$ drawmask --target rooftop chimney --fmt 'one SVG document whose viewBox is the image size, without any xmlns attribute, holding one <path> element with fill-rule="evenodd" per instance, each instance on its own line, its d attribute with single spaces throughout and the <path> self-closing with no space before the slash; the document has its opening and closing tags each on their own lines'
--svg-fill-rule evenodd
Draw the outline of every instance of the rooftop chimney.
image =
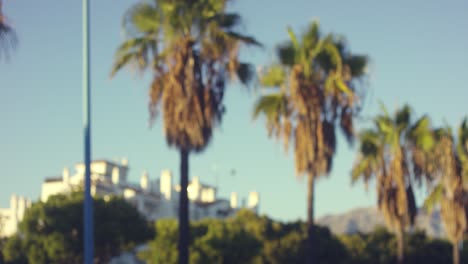
<svg viewBox="0 0 468 264">
<path fill-rule="evenodd" d="M 63 175 L 63 182 L 66 184 L 68 184 L 70 179 L 70 173 L 68 168 L 66 166 L 63 170 L 62 177 Z"/>
<path fill-rule="evenodd" d="M 119 185 L 120 183 L 120 172 L 118 167 L 114 167 L 112 170 L 112 183 L 115 185 Z"/>
<path fill-rule="evenodd" d="M 170 171 L 168 170 L 164 170 L 161 172 L 160 181 L 160 193 L 168 200 L 172 199 L 171 198 L 172 190 L 172 176 Z"/>
<path fill-rule="evenodd" d="M 230 204 L 231 208 L 237 208 L 238 206 L 238 197 L 236 192 L 232 192 L 230 198 Z"/>
<path fill-rule="evenodd" d="M 141 187 L 143 191 L 147 191 L 149 187 L 149 177 L 147 171 L 144 171 L 141 177 L 140 182 L 140 187 Z"/>
</svg>

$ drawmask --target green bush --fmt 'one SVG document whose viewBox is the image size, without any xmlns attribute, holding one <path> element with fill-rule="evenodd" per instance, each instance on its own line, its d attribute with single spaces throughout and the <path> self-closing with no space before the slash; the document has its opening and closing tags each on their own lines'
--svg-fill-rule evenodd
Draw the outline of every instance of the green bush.
<svg viewBox="0 0 468 264">
<path fill-rule="evenodd" d="M 39 202 L 34 204 L 25 213 L 24 218 L 19 227 L 19 234 L 9 238 L 6 242 L 2 251 L 6 263 L 65 263 L 69 264 L 82 263 L 83 247 L 83 228 L 82 224 L 83 214 L 83 197 L 82 192 L 75 192 L 68 195 L 59 195 L 50 197 L 46 203 Z M 154 236 L 152 229 L 134 207 L 122 199 L 114 198 L 108 201 L 98 198 L 94 200 L 95 236 L 95 257 L 99 263 L 105 262 L 122 251 L 132 248 L 137 244 L 144 242 Z"/>
</svg>

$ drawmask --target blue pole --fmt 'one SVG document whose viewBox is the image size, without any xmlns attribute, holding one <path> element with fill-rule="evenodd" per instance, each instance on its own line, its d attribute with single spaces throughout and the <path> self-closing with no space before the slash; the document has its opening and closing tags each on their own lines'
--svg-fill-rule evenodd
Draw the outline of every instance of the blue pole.
<svg viewBox="0 0 468 264">
<path fill-rule="evenodd" d="M 89 24 L 89 0 L 83 0 L 83 28 L 82 26 L 83 34 L 83 100 L 84 144 L 85 181 L 84 196 L 84 255 L 84 264 L 93 264 L 94 246 L 93 231 L 93 200 L 91 194 L 91 175 L 90 171 L 91 155 L 91 109 L 90 102 L 91 98 L 90 89 L 90 67 L 89 63 L 90 59 Z"/>
</svg>

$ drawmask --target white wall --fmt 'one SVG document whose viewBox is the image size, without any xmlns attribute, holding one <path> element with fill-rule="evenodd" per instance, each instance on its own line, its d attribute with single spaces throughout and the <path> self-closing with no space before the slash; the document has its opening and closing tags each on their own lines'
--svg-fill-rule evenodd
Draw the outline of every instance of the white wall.
<svg viewBox="0 0 468 264">
<path fill-rule="evenodd" d="M 170 171 L 168 170 L 163 170 L 160 177 L 160 192 L 166 200 L 171 200 L 172 196 L 173 185 L 172 184 L 172 175 Z"/>
<path fill-rule="evenodd" d="M 20 196 L 12 195 L 10 201 L 10 208 L 4 209 L 0 209 L 0 237 L 4 237 L 13 235 L 17 232 L 18 224 L 23 218 L 25 212 L 27 208 L 29 208 L 31 204 L 30 200 Z"/>
<path fill-rule="evenodd" d="M 45 182 L 42 184 L 41 199 L 42 202 L 46 202 L 48 198 L 52 195 L 60 194 L 61 193 L 67 192 L 71 189 L 68 186 L 61 181 L 58 181 L 54 182 Z"/>
<path fill-rule="evenodd" d="M 158 180 L 150 181 L 148 174 L 146 172 L 140 179 L 140 184 L 134 185 L 126 183 L 126 176 L 128 169 L 127 164 L 119 165 L 100 161 L 92 163 L 92 192 L 101 195 L 109 196 L 114 195 L 123 195 L 124 199 L 135 205 L 150 221 L 165 218 L 178 218 L 179 197 L 180 187 L 177 190 L 177 185 L 173 185 L 173 178 L 170 170 L 163 170 Z M 227 216 L 235 212 L 238 205 L 238 198 L 237 194 L 233 193 L 230 200 L 219 200 L 216 196 L 216 189 L 202 184 L 198 177 L 194 177 L 192 181 L 189 183 L 188 194 L 190 201 L 190 218 L 193 220 L 209 217 L 214 218 L 225 217 L 218 214 L 219 210 L 229 212 Z M 65 168 L 61 180 L 57 181 L 45 182 L 42 184 L 41 201 L 45 202 L 51 195 L 70 192 L 74 187 L 82 186 L 84 177 L 83 176 L 84 168 L 83 164 L 76 164 L 77 171 L 72 177 Z M 2 209 L 1 214 L 8 218 L 4 224 L 4 229 L 8 230 L 9 234 L 16 232 L 17 222 L 20 220 L 18 216 L 24 214 L 25 207 L 23 209 L 13 206 L 9 209 Z M 256 211 L 260 200 L 258 193 L 252 191 L 248 198 L 248 207 Z M 96 184 L 104 181 L 104 183 L 96 188 Z M 64 181 L 68 178 L 68 182 Z"/>
<path fill-rule="evenodd" d="M 214 188 L 203 188 L 201 192 L 201 201 L 204 202 L 210 203 L 216 201 L 215 192 Z"/>
<path fill-rule="evenodd" d="M 17 224 L 14 217 L 14 213 L 11 209 L 7 208 L 9 209 L 0 209 L 0 237 L 5 237 L 10 236 L 16 232 L 17 230 Z"/>
</svg>

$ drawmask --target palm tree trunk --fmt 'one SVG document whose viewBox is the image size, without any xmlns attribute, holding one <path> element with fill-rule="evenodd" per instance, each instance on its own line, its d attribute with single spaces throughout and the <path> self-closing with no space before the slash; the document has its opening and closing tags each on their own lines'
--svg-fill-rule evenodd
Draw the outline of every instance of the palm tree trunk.
<svg viewBox="0 0 468 264">
<path fill-rule="evenodd" d="M 398 228 L 397 232 L 396 236 L 397 234 L 397 263 L 399 264 L 403 264 L 404 262 L 404 230 L 402 224 L 401 227 Z"/>
<path fill-rule="evenodd" d="M 460 264 L 460 251 L 458 246 L 458 241 L 453 243 L 452 242 L 453 250 L 453 264 Z"/>
<path fill-rule="evenodd" d="M 180 152 L 181 159 L 180 170 L 180 187 L 181 185 L 179 200 L 179 243 L 178 247 L 179 251 L 179 264 L 188 264 L 189 254 L 189 206 L 187 190 L 188 184 L 189 153 L 189 151 L 185 149 L 181 149 Z"/>
<path fill-rule="evenodd" d="M 308 187 L 307 204 L 307 240 L 306 263 L 309 264 L 316 263 L 315 254 L 316 249 L 315 244 L 316 246 L 314 232 L 314 192 L 315 178 L 312 173 L 309 173 L 308 178 L 308 184 L 307 189 Z"/>
</svg>

